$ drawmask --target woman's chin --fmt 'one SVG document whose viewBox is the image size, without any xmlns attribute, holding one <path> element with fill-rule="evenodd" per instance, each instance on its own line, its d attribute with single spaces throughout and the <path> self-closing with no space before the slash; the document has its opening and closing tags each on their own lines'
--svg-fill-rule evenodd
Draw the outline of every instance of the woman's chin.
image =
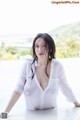
<svg viewBox="0 0 80 120">
<path fill-rule="evenodd" d="M 38 59 L 42 60 L 45 59 L 43 60 L 47 59 L 47 57 L 43 55 L 41 55 L 37 57 L 39 58 Z"/>
</svg>

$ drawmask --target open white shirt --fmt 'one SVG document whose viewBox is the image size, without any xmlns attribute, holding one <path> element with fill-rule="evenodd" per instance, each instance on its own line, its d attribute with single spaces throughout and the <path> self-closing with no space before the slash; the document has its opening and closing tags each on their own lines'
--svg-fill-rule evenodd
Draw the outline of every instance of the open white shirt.
<svg viewBox="0 0 80 120">
<path fill-rule="evenodd" d="M 19 76 L 19 81 L 15 89 L 18 93 L 22 94 L 23 91 L 25 96 L 27 109 L 29 110 L 44 109 L 56 107 L 57 97 L 59 89 L 60 86 L 62 92 L 66 97 L 69 101 L 74 103 L 76 100 L 76 99 L 71 89 L 68 84 L 66 79 L 64 70 L 61 64 L 58 60 L 54 59 L 52 59 L 51 64 L 50 76 L 49 81 L 47 86 L 44 91 L 38 82 L 35 71 L 35 67 L 37 64 L 37 62 L 35 62 L 31 65 L 32 61 L 33 60 L 28 60 L 24 63 L 23 68 L 21 71 L 20 78 Z M 32 66 L 33 71 L 34 75 L 33 79 L 31 79 L 32 74 L 31 67 Z"/>
</svg>

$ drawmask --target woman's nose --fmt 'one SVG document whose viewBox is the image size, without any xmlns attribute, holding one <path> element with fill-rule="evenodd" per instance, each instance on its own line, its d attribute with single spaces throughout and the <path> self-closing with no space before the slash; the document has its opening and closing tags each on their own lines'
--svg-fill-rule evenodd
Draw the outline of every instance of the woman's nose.
<svg viewBox="0 0 80 120">
<path fill-rule="evenodd" d="M 40 48 L 37 50 L 41 51 L 42 49 L 42 47 L 38 47 Z"/>
<path fill-rule="evenodd" d="M 43 48 L 41 47 L 39 47 L 39 52 L 42 52 L 43 50 Z"/>
</svg>

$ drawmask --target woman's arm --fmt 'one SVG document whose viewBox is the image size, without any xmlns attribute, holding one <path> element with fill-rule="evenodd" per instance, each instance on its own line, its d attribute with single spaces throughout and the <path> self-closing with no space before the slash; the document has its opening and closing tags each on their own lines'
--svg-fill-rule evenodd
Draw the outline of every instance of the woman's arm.
<svg viewBox="0 0 80 120">
<path fill-rule="evenodd" d="M 14 91 L 10 100 L 5 110 L 3 111 L 9 113 L 12 108 L 15 104 L 21 95 L 21 94 L 15 91 Z"/>
<path fill-rule="evenodd" d="M 70 102 L 72 102 L 75 106 L 76 107 L 80 107 L 80 104 L 77 100 L 72 90 L 67 81 L 65 73 L 63 67 L 61 66 L 59 77 L 60 79 L 59 84 L 60 82 L 60 87 L 62 92 Z"/>
<path fill-rule="evenodd" d="M 3 111 L 9 113 L 12 108 L 19 98 L 24 90 L 24 88 L 26 80 L 26 72 L 27 66 L 27 62 L 25 61 L 22 66 L 20 73 L 18 82 L 13 93 L 11 98 L 5 110 Z"/>
<path fill-rule="evenodd" d="M 3 118 L 5 118 L 6 114 L 8 114 L 11 110 L 12 108 L 15 104 L 21 95 L 24 90 L 24 88 L 26 81 L 26 75 L 27 77 L 26 72 L 27 67 L 27 63 L 26 60 L 22 67 L 19 77 L 19 79 L 14 91 L 10 100 L 5 110 L 1 113 L 0 117 Z"/>
</svg>

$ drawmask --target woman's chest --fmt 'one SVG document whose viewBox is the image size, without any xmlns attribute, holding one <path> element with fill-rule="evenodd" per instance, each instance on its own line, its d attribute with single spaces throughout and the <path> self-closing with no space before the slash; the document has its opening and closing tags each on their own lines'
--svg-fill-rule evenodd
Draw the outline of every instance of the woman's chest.
<svg viewBox="0 0 80 120">
<path fill-rule="evenodd" d="M 43 69 L 38 69 L 37 67 L 36 72 L 36 78 L 38 82 L 38 83 L 43 90 L 47 87 L 49 83 L 49 78 L 50 72 L 49 68 L 47 71 Z"/>
</svg>

